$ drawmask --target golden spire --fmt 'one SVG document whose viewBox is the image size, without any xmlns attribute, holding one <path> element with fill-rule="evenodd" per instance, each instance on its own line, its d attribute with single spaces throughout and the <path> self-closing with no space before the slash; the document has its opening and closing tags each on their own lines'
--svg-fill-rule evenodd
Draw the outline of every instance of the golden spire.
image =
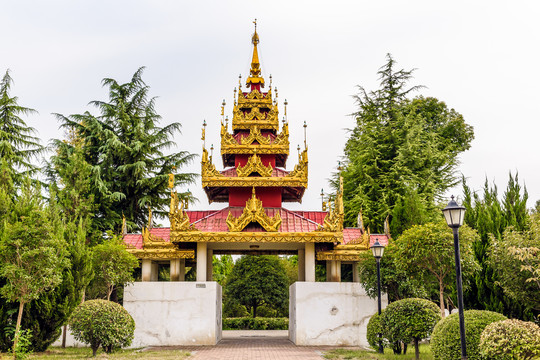
<svg viewBox="0 0 540 360">
<path fill-rule="evenodd" d="M 256 30 L 256 18 L 254 22 L 255 26 L 255 31 L 252 37 L 252 42 L 254 46 L 253 48 L 253 52 L 250 73 L 250 77 L 247 78 L 246 85 L 248 86 L 251 84 L 261 84 L 261 86 L 264 86 L 264 79 L 260 76 L 261 72 L 259 59 L 258 55 L 257 46 L 259 42 L 259 37 Z"/>
</svg>

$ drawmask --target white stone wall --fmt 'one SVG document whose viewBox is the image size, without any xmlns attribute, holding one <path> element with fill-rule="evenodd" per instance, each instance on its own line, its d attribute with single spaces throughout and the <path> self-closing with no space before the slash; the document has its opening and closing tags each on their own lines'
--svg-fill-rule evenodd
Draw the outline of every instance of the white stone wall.
<svg viewBox="0 0 540 360">
<path fill-rule="evenodd" d="M 134 319 L 136 326 L 132 347 L 155 346 L 191 345 L 214 345 L 221 339 L 222 331 L 222 320 L 221 316 L 222 302 L 222 288 L 217 282 L 137 282 L 125 287 L 124 294 L 124 306 Z"/>
<path fill-rule="evenodd" d="M 367 329 L 367 324 L 371 315 L 377 312 L 377 300 L 369 298 L 360 283 L 319 282 L 297 282 L 290 286 L 289 321 L 289 339 L 297 345 L 330 346 L 368 346 L 366 337 Z M 382 308 L 387 306 L 387 297 L 383 294 L 382 299 Z"/>
</svg>

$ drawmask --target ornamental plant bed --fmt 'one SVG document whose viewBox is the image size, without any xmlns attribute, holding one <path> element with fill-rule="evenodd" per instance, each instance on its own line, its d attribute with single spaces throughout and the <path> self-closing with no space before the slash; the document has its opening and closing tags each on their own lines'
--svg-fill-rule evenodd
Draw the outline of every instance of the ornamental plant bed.
<svg viewBox="0 0 540 360">
<path fill-rule="evenodd" d="M 415 359 L 414 349 L 409 345 L 409 349 L 406 355 L 397 355 L 389 348 L 384 350 L 384 355 L 370 350 L 360 350 L 338 349 L 331 350 L 324 353 L 324 358 L 338 360 L 338 359 L 363 360 L 379 360 L 383 359 L 390 360 L 410 360 Z M 420 360 L 433 360 L 430 348 L 428 344 L 420 344 L 419 348 L 420 350 Z"/>
<path fill-rule="evenodd" d="M 156 350 L 146 351 L 139 349 L 120 350 L 109 354 L 103 353 L 100 348 L 95 359 L 111 359 L 122 360 L 133 359 L 160 360 L 187 359 L 190 355 L 190 353 L 182 350 Z M 89 348 L 68 348 L 51 347 L 46 352 L 30 354 L 29 359 L 59 360 L 82 359 L 86 359 L 91 358 L 89 352 Z M 12 359 L 12 355 L 1 353 L 0 358 L 2 360 Z"/>
</svg>

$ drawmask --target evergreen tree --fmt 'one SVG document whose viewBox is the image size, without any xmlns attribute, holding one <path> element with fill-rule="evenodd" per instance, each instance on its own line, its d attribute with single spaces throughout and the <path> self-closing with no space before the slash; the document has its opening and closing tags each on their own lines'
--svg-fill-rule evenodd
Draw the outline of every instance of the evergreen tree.
<svg viewBox="0 0 540 360">
<path fill-rule="evenodd" d="M 468 307 L 499 312 L 511 317 L 523 319 L 530 319 L 530 314 L 523 305 L 515 302 L 508 298 L 499 284 L 498 274 L 493 269 L 488 260 L 488 255 L 494 239 L 500 240 L 506 228 L 511 227 L 517 231 L 527 230 L 528 226 L 526 202 L 528 197 L 526 189 L 522 189 L 518 180 L 518 173 L 514 177 L 510 172 L 507 188 L 503 196 L 502 203 L 499 199 L 497 186 L 490 187 L 486 178 L 482 196 L 473 192 L 467 185 L 464 178 L 463 183 L 464 198 L 463 205 L 467 210 L 465 214 L 465 223 L 478 231 L 481 239 L 473 244 L 475 256 L 481 267 L 481 271 L 476 275 L 469 291 L 465 291 L 464 298 Z"/>
<path fill-rule="evenodd" d="M 417 97 L 413 99 L 407 98 L 410 93 L 421 88 L 420 86 L 406 87 L 414 71 L 395 70 L 395 62 L 389 54 L 388 61 L 379 71 L 381 89 L 369 93 L 360 86 L 360 94 L 355 97 L 360 110 L 355 113 L 356 124 L 345 146 L 345 167 L 341 174 L 344 180 L 345 223 L 350 226 L 355 225 L 359 210 L 364 215 L 365 225 L 375 232 L 382 232 L 385 219 L 390 216 L 390 226 L 397 235 L 408 226 L 433 220 L 435 215 L 439 210 L 436 206 L 436 202 L 446 190 L 456 184 L 455 170 L 458 164 L 458 155 L 469 148 L 473 137 L 472 127 L 466 124 L 462 116 L 454 110 L 447 107 L 445 103 L 433 98 Z M 403 210 L 404 204 L 411 205 L 411 199 L 414 204 L 415 211 L 409 212 Z"/>
<path fill-rule="evenodd" d="M 149 88 L 142 79 L 143 68 L 139 68 L 129 83 L 119 84 L 115 79 L 105 78 L 102 83 L 109 89 L 109 102 L 95 101 L 89 103 L 99 109 L 99 115 L 95 116 L 88 112 L 83 114 L 67 116 L 56 114 L 75 142 L 79 143 L 85 160 L 91 167 L 91 191 L 97 206 L 94 219 L 97 228 L 103 232 L 107 230 L 120 231 L 124 213 L 130 228 L 140 228 L 147 223 L 147 208 L 152 207 L 157 216 L 165 216 L 169 199 L 167 192 L 169 174 L 193 160 L 194 155 L 182 151 L 166 155 L 164 151 L 175 145 L 171 138 L 180 131 L 180 124 L 176 122 L 164 127 L 157 126 L 160 118 L 155 109 L 155 98 L 149 98 Z M 60 154 L 69 154 L 74 146 L 73 141 L 55 141 L 54 145 Z M 186 185 L 194 180 L 195 174 L 184 173 L 175 175 L 175 185 Z M 64 158 L 58 157 L 55 165 L 61 165 Z M 188 198 L 188 192 L 178 196 Z"/>
<path fill-rule="evenodd" d="M 0 158 L 6 161 L 9 168 L 11 168 L 13 180 L 17 183 L 21 183 L 25 176 L 34 176 L 39 169 L 30 162 L 37 157 L 43 151 L 43 147 L 39 143 L 39 139 L 32 135 L 36 132 L 34 128 L 27 126 L 21 115 L 30 115 L 36 113 L 34 109 L 23 107 L 18 104 L 18 98 L 10 95 L 11 86 L 13 82 L 8 69 L 0 82 Z"/>
</svg>

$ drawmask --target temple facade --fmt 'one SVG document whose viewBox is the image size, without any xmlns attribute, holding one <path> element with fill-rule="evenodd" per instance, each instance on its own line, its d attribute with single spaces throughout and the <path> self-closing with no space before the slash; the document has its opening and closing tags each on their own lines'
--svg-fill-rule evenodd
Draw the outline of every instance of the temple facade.
<svg viewBox="0 0 540 360">
<path fill-rule="evenodd" d="M 196 283 L 213 289 L 217 286 L 212 281 L 212 256 L 225 254 L 280 255 L 298 255 L 298 282 L 291 287 L 291 341 L 303 344 L 317 344 L 299 338 L 317 335 L 302 334 L 302 327 L 311 325 L 300 325 L 302 314 L 296 303 L 305 291 L 321 291 L 298 283 L 316 283 L 315 270 L 317 263 L 326 265 L 327 275 L 326 282 L 316 282 L 330 297 L 343 295 L 346 303 L 346 294 L 358 297 L 363 290 L 358 283 L 357 266 L 358 256 L 377 240 L 384 245 L 388 244 L 389 234 L 371 234 L 361 226 L 361 215 L 358 228 L 344 228 L 343 191 L 341 178 L 337 193 L 331 201 L 323 203 L 320 211 L 293 211 L 286 208 L 287 202 L 301 202 L 308 185 L 308 146 L 305 134 L 306 126 L 304 122 L 304 149 L 298 148 L 298 159 L 292 170 L 287 170 L 287 161 L 290 155 L 289 122 L 287 115 L 287 101 L 283 103 L 283 115 L 280 122 L 277 89 L 272 90 L 272 79 L 267 83 L 262 76 L 258 53 L 259 36 L 256 29 L 252 37 L 253 54 L 248 78 L 235 89 L 231 122 L 225 114 L 225 103 L 222 104 L 220 124 L 221 145 L 220 154 L 223 170 L 217 170 L 212 147 L 210 153 L 206 148 L 206 123 L 203 124 L 202 134 L 201 181 L 209 201 L 227 204 L 222 210 L 189 210 L 186 203 L 180 200 L 174 188 L 174 177 L 172 173 L 169 183 L 171 198 L 169 228 L 145 227 L 141 234 L 125 234 L 124 239 L 129 251 L 142 260 L 142 284 L 136 284 L 132 293 L 127 289 L 127 303 L 136 304 L 143 288 L 152 291 L 150 283 L 157 283 L 159 265 L 170 265 L 170 283 L 185 282 L 186 268 L 196 267 Z M 333 288 L 331 284 L 341 282 L 341 263 L 352 264 L 354 284 Z M 352 342 L 323 340 L 323 345 L 347 344 Z M 211 295 L 221 304 L 221 288 Z M 216 318 L 221 326 L 221 309 L 216 305 Z M 219 340 L 217 335 L 207 343 Z"/>
</svg>

